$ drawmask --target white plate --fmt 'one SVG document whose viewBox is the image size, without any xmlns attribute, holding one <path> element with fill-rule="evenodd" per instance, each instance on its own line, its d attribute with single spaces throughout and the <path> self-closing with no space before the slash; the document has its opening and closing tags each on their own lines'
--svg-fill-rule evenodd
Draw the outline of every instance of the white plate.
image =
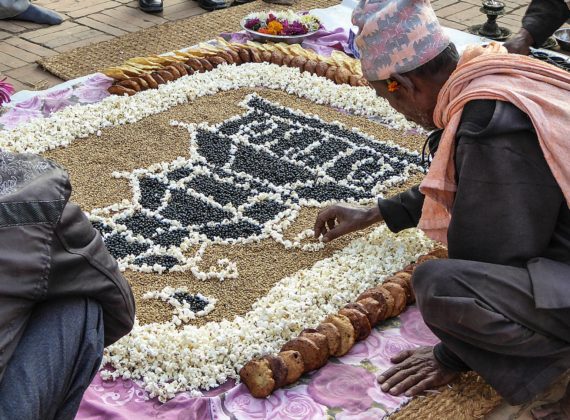
<svg viewBox="0 0 570 420">
<path fill-rule="evenodd" d="M 242 28 L 256 40 L 259 41 L 277 42 L 282 42 L 290 44 L 302 43 L 304 39 L 313 35 L 317 32 L 315 31 L 305 34 L 288 36 L 284 36 L 265 34 L 257 32 L 253 30 L 247 29 L 245 26 L 246 19 L 244 18 L 240 23 Z"/>
</svg>

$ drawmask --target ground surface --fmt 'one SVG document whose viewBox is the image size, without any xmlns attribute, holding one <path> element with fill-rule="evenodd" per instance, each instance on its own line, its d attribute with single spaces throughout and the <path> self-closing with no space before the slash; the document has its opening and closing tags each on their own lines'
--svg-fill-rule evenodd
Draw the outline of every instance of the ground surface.
<svg viewBox="0 0 570 420">
<path fill-rule="evenodd" d="M 92 0 L 88 2 L 81 0 L 39 0 L 34 4 L 42 5 L 60 13 L 66 20 L 60 25 L 52 27 L 17 21 L 0 21 L 0 70 L 18 90 L 31 90 L 44 89 L 60 83 L 60 79 L 43 70 L 35 63 L 39 58 L 53 55 L 79 47 L 106 40 L 155 25 L 206 13 L 194 0 L 165 0 L 164 12 L 160 14 L 147 14 L 140 11 L 136 0 Z M 481 0 L 436 0 L 432 3 L 443 25 L 462 30 L 471 25 L 482 23 L 485 19 L 479 10 L 481 4 Z M 506 0 L 508 14 L 499 19 L 502 25 L 514 31 L 520 28 L 521 19 L 529 2 L 528 0 Z"/>
</svg>

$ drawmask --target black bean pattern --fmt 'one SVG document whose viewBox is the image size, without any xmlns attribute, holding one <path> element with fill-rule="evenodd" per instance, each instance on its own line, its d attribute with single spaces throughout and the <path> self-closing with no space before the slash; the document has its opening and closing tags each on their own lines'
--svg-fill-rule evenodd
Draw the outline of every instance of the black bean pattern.
<svg viewBox="0 0 570 420">
<path fill-rule="evenodd" d="M 186 184 L 191 189 L 208 197 L 212 197 L 216 202 L 222 205 L 230 203 L 238 206 L 246 202 L 250 194 L 247 190 L 237 187 L 231 183 L 216 181 L 213 177 L 203 176 L 197 176 Z"/>
<path fill-rule="evenodd" d="M 230 213 L 212 206 L 200 199 L 189 195 L 186 191 L 178 190 L 173 190 L 172 195 L 168 204 L 161 212 L 164 217 L 172 220 L 176 220 L 180 222 L 185 226 L 208 223 L 206 222 L 221 222 L 225 219 L 233 217 Z"/>
<path fill-rule="evenodd" d="M 172 268 L 179 263 L 178 259 L 174 257 L 166 255 L 153 255 L 151 256 L 139 257 L 134 260 L 135 265 L 143 266 L 144 265 L 153 266 L 157 264 L 168 269 Z"/>
<path fill-rule="evenodd" d="M 224 224 L 217 224 L 214 226 L 209 226 L 205 225 L 200 228 L 200 232 L 210 238 L 232 239 L 245 238 L 252 236 L 261 234 L 262 230 L 260 226 L 251 223 L 247 221 L 240 221 L 236 223 Z"/>
<path fill-rule="evenodd" d="M 209 303 L 208 301 L 198 296 L 183 292 L 177 292 L 172 295 L 173 298 L 177 300 L 181 303 L 188 303 L 191 311 L 196 313 L 204 310 Z"/>
<path fill-rule="evenodd" d="M 161 200 L 164 196 L 167 189 L 167 185 L 154 178 L 150 177 L 145 177 L 139 181 L 141 196 L 140 202 L 143 207 L 152 210 L 157 210 L 161 204 Z"/>
<path fill-rule="evenodd" d="M 326 202 L 331 200 L 356 201 L 373 199 L 372 188 L 393 177 L 403 175 L 410 164 L 417 168 L 421 167 L 421 156 L 388 144 L 374 141 L 350 129 L 284 108 L 254 96 L 248 100 L 248 110 L 242 117 L 230 120 L 209 129 L 198 128 L 192 140 L 197 152 L 193 151 L 186 164 L 176 164 L 176 169 L 162 171 L 136 172 L 141 195 L 131 214 L 109 217 L 116 225 L 127 227 L 127 234 L 140 235 L 153 244 L 127 242 L 125 234 L 112 231 L 105 223 L 94 221 L 93 226 L 106 236 L 105 243 L 116 258 L 125 258 L 135 266 L 159 264 L 163 269 L 170 269 L 186 262 L 163 251 L 189 241 L 190 246 L 197 245 L 204 241 L 227 241 L 265 236 L 267 223 L 274 220 L 292 205 L 303 205 L 303 200 Z M 205 304 L 193 295 L 179 295 L 199 306 Z M 323 177 L 323 165 L 327 175 Z"/>
<path fill-rule="evenodd" d="M 118 258 L 123 258 L 129 255 L 137 255 L 144 252 L 149 248 L 149 244 L 143 244 L 136 242 L 128 242 L 125 236 L 117 233 L 115 233 L 105 238 L 104 242 L 107 248 L 113 257 Z"/>
<path fill-rule="evenodd" d="M 141 212 L 137 212 L 130 216 L 121 218 L 116 221 L 118 223 L 126 226 L 135 235 L 141 235 L 144 237 L 150 237 L 155 234 L 158 228 L 167 229 L 171 226 L 168 223 L 162 222 L 151 216 L 147 216 Z"/>
</svg>

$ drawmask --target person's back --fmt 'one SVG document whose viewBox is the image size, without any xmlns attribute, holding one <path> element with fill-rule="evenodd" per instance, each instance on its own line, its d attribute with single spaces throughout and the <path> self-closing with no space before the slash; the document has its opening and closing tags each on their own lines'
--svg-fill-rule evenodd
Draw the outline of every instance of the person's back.
<svg viewBox="0 0 570 420">
<path fill-rule="evenodd" d="M 66 172 L 55 163 L 34 155 L 21 155 L 0 151 L 0 261 L 0 419 L 73 419 L 83 394 L 98 369 L 102 359 L 103 347 L 116 341 L 130 331 L 134 322 L 135 311 L 133 295 L 116 262 L 105 248 L 101 237 L 78 207 L 68 202 L 71 186 Z"/>
</svg>

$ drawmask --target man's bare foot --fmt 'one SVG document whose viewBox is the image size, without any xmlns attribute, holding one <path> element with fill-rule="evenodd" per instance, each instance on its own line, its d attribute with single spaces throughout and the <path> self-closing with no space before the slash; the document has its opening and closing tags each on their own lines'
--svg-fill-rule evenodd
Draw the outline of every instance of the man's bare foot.
<svg viewBox="0 0 570 420">
<path fill-rule="evenodd" d="M 392 395 L 399 395 L 403 393 L 409 397 L 417 395 L 429 389 L 433 389 L 451 382 L 458 377 L 459 373 L 448 369 L 440 364 L 435 358 L 433 354 L 433 347 L 421 347 L 417 349 L 403 351 L 390 360 L 396 365 L 381 374 L 378 378 L 381 388 L 384 392 L 388 392 Z"/>
<path fill-rule="evenodd" d="M 565 420 L 570 419 L 570 384 L 568 384 L 565 394 L 559 401 L 539 406 L 531 410 L 532 415 L 535 420 Z"/>
</svg>

